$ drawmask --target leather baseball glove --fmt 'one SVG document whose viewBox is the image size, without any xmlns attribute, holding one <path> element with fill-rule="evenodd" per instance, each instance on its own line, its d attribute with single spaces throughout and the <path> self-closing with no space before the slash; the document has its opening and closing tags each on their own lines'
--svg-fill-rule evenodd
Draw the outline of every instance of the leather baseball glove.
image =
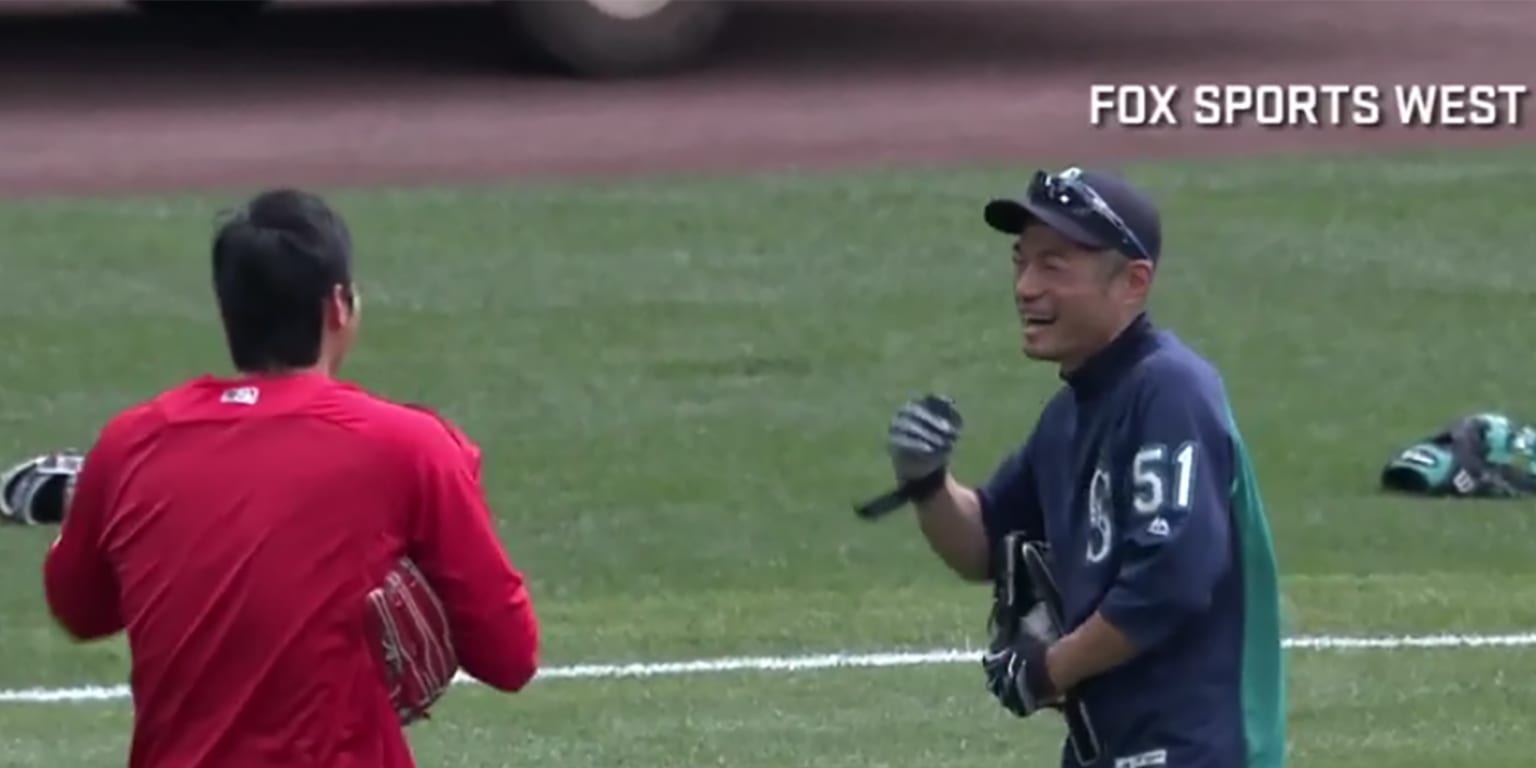
<svg viewBox="0 0 1536 768">
<path fill-rule="evenodd" d="M 370 639 L 381 663 L 384 680 L 402 726 L 428 718 L 428 711 L 447 690 L 459 668 L 446 613 L 440 600 L 416 565 L 403 557 L 380 586 L 370 591 L 367 596 Z"/>
<path fill-rule="evenodd" d="M 84 456 L 78 451 L 67 449 L 30 458 L 0 472 L 0 521 L 25 525 L 56 525 L 62 523 L 72 499 L 76 481 L 83 466 Z"/>
</svg>

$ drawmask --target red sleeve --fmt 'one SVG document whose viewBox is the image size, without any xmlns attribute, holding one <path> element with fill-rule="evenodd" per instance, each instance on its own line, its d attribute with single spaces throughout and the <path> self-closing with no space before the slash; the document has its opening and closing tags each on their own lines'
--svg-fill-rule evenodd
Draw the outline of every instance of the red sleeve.
<svg viewBox="0 0 1536 768">
<path fill-rule="evenodd" d="M 444 421 L 445 430 L 438 430 L 417 449 L 419 502 L 412 531 L 411 556 L 443 602 L 449 618 L 458 655 L 465 671 L 485 684 L 506 691 L 520 690 L 536 673 L 540 638 L 538 622 L 523 576 L 503 549 L 479 480 L 479 450 L 465 435 Z"/>
<path fill-rule="evenodd" d="M 70 508 L 66 512 L 59 534 L 49 549 L 44 562 L 45 599 L 56 621 L 77 640 L 90 640 L 109 636 L 125 628 L 119 605 L 119 587 L 115 573 L 103 547 L 102 536 L 125 446 L 129 439 L 129 420 L 126 413 L 107 425 L 85 458 Z"/>
</svg>

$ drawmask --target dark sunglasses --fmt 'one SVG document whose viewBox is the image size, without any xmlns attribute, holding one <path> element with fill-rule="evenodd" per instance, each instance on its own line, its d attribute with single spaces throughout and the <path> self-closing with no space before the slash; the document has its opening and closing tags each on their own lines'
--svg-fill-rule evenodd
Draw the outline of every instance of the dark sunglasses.
<svg viewBox="0 0 1536 768">
<path fill-rule="evenodd" d="M 1040 171 L 1035 174 L 1027 192 L 1032 204 L 1046 205 L 1064 212 L 1104 242 L 1115 242 L 1137 254 L 1140 259 L 1152 260 L 1148 250 L 1114 210 L 1093 188 L 1080 178 L 1081 169 L 1073 167 L 1056 174 Z"/>
</svg>

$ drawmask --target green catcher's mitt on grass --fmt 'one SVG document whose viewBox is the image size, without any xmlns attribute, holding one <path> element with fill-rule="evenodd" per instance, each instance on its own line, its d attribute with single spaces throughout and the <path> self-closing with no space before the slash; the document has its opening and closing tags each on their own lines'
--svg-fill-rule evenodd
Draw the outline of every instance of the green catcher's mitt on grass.
<svg viewBox="0 0 1536 768">
<path fill-rule="evenodd" d="M 1485 412 L 1462 417 L 1437 434 L 1423 439 L 1399 452 L 1382 470 L 1381 483 L 1384 490 L 1435 497 L 1488 498 L 1514 498 L 1536 493 L 1536 428 L 1498 412 Z"/>
</svg>

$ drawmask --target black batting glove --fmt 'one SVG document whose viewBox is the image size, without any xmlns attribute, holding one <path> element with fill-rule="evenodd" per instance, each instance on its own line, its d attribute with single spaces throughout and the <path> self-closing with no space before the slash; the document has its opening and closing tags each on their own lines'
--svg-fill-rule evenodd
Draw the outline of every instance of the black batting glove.
<svg viewBox="0 0 1536 768">
<path fill-rule="evenodd" d="M 897 480 L 904 485 L 911 484 L 919 499 L 942 488 L 950 460 L 963 428 L 964 421 L 953 399 L 943 395 L 929 394 L 903 404 L 893 418 L 888 429 L 887 446 Z"/>
</svg>

